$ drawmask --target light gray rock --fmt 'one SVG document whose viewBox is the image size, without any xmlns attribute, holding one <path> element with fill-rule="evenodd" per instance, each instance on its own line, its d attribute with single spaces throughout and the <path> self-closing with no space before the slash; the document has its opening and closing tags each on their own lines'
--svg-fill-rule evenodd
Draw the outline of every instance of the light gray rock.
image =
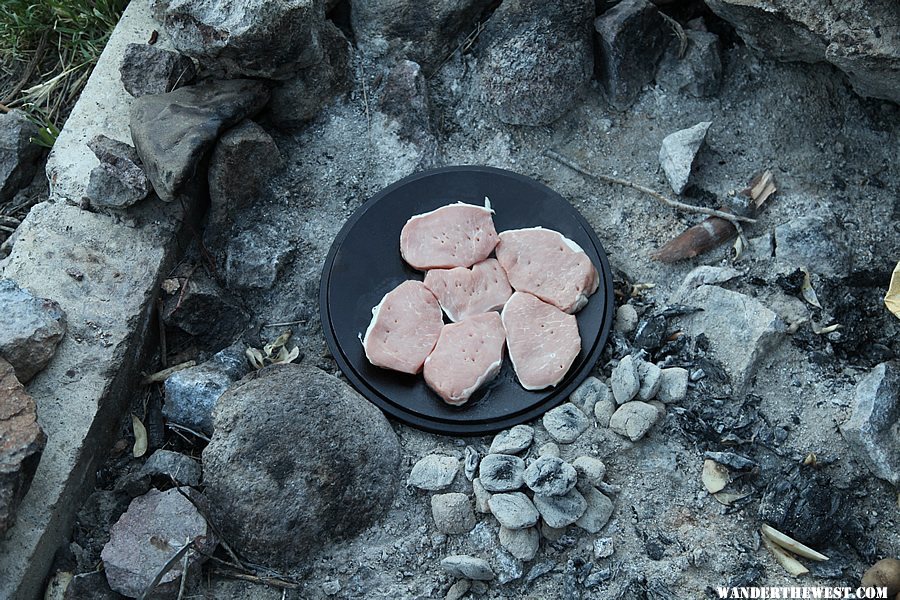
<svg viewBox="0 0 900 600">
<path fill-rule="evenodd" d="M 408 479 L 407 484 L 417 488 L 432 491 L 440 491 L 450 486 L 455 478 L 459 469 L 459 461 L 454 457 L 431 454 L 420 459 L 413 467 Z"/>
<path fill-rule="evenodd" d="M 538 522 L 539 514 L 532 501 L 523 492 L 514 492 L 512 493 L 498 493 L 490 497 L 489 504 L 491 512 L 502 526 L 511 530 L 523 529 L 534 526 Z"/>
<path fill-rule="evenodd" d="M 638 368 L 638 362 L 630 355 L 626 355 L 621 359 L 612 372 L 611 381 L 612 392 L 616 403 L 620 405 L 633 399 L 638 393 L 640 389 L 640 382 Z"/>
<path fill-rule="evenodd" d="M 633 442 L 642 438 L 659 419 L 659 414 L 656 408 L 646 403 L 638 401 L 632 401 L 620 406 L 610 420 L 610 429 L 619 434 L 628 438 Z"/>
<path fill-rule="evenodd" d="M 587 510 L 587 502 L 580 492 L 573 487 L 567 494 L 560 496 L 549 496 L 535 495 L 533 501 L 542 518 L 547 525 L 554 528 L 562 528 L 576 522 Z"/>
<path fill-rule="evenodd" d="M 872 474 L 895 485 L 900 484 L 900 445 L 897 440 L 900 435 L 900 363 L 893 361 L 879 364 L 858 383 L 854 391 L 851 407 L 851 416 L 840 428 L 841 433 L 858 459 L 867 466 Z"/>
<path fill-rule="evenodd" d="M 101 163 L 92 170 L 85 195 L 94 206 L 122 209 L 132 206 L 149 195 L 152 189 L 151 183 L 144 172 L 140 159 L 132 146 L 103 135 L 97 135 L 87 144 Z"/>
<path fill-rule="evenodd" d="M 685 277 L 674 296 L 675 301 L 682 302 L 686 300 L 695 289 L 703 285 L 723 283 L 731 280 L 741 275 L 741 272 L 731 267 L 723 267 L 707 265 L 701 265 L 691 270 Z M 767 260 L 771 258 L 771 248 L 768 248 L 765 256 Z M 771 241 L 771 236 L 765 236 L 767 240 Z M 752 245 L 754 240 L 749 240 Z"/>
<path fill-rule="evenodd" d="M 610 557 L 614 552 L 614 544 L 612 538 L 607 537 L 605 538 L 598 538 L 593 541 L 593 550 L 595 559 L 601 559 Z"/>
<path fill-rule="evenodd" d="M 548 442 L 540 447 L 537 454 L 541 457 L 549 456 L 550 457 L 560 457 L 560 450 L 557 444 L 553 442 Z"/>
<path fill-rule="evenodd" d="M 666 136 L 663 140 L 659 153 L 659 162 L 673 191 L 680 195 L 687 185 L 694 160 L 705 140 L 711 122 L 702 122 L 689 128 L 677 131 Z"/>
<path fill-rule="evenodd" d="M 464 473 L 467 480 L 472 481 L 476 478 L 481 458 L 480 453 L 472 446 L 466 446 L 465 450 L 464 467 Z"/>
<path fill-rule="evenodd" d="M 603 13 L 594 20 L 598 68 L 598 79 L 611 105 L 618 110 L 625 110 L 638 98 L 644 85 L 653 80 L 659 61 L 667 45 L 668 32 L 666 23 L 655 6 L 647 0 L 624 0 Z"/>
<path fill-rule="evenodd" d="M 589 81 L 594 70 L 590 29 L 595 7 L 590 0 L 540 3 L 529 0 L 506 0 L 493 14 L 480 38 L 484 45 L 478 60 L 477 79 L 482 98 L 505 124 L 536 126 L 552 123 L 572 107 Z M 549 47 L 553 48 L 553 60 L 543 60 Z"/>
<path fill-rule="evenodd" d="M 695 97 L 702 98 L 716 95 L 720 89 L 723 69 L 718 36 L 711 32 L 685 29 L 684 31 L 687 37 L 687 48 L 683 57 L 678 56 L 678 43 L 671 43 L 660 64 L 655 80 L 662 88 L 671 93 L 683 92 Z"/>
<path fill-rule="evenodd" d="M 532 442 L 534 435 L 534 431 L 532 427 L 525 425 L 517 425 L 510 429 L 500 432 L 492 441 L 489 452 L 492 454 L 517 454 L 529 448 Z"/>
<path fill-rule="evenodd" d="M 228 239 L 225 251 L 225 269 L 226 281 L 230 289 L 245 290 L 262 290 L 269 289 L 274 285 L 279 273 L 289 258 L 294 249 L 290 241 L 274 227 L 260 223 L 252 223 L 248 229 L 239 232 Z"/>
<path fill-rule="evenodd" d="M 640 381 L 640 387 L 637 396 L 638 399 L 645 402 L 654 398 L 659 391 L 661 384 L 661 377 L 662 369 L 656 365 L 647 361 L 642 360 L 637 363 L 638 374 Z"/>
<path fill-rule="evenodd" d="M 217 353 L 213 358 L 203 364 L 178 371 L 167 378 L 163 385 L 165 396 L 163 407 L 163 415 L 171 422 L 211 435 L 213 431 L 213 412 L 220 398 L 231 385 L 249 371 L 243 352 L 243 345 L 238 343 Z"/>
<path fill-rule="evenodd" d="M 586 379 L 578 387 L 570 396 L 570 402 L 580 408 L 585 415 L 589 416 L 593 415 L 595 404 L 610 397 L 610 391 L 607 385 L 595 377 L 591 376 Z"/>
<path fill-rule="evenodd" d="M 42 153 L 42 148 L 30 142 L 31 138 L 38 135 L 38 126 L 30 121 L 23 111 L 17 110 L 12 110 L 4 114 L 0 114 L 0 205 L 12 199 L 18 191 L 26 186 L 32 179 L 36 173 L 39 159 Z"/>
<path fill-rule="evenodd" d="M 399 483 L 400 446 L 395 433 L 382 413 L 347 384 L 315 367 L 282 363 L 256 372 L 221 397 L 215 412 L 215 432 L 203 454 L 205 492 L 210 502 L 210 516 L 235 550 L 250 559 L 279 568 L 298 568 L 312 553 L 332 543 L 356 536 L 388 511 Z"/>
<path fill-rule="evenodd" d="M 488 514 L 491 512 L 489 504 L 489 501 L 492 496 L 484 487 L 481 483 L 480 478 L 474 478 L 472 482 L 475 502 L 475 508 L 477 512 L 484 514 Z"/>
<path fill-rule="evenodd" d="M 785 326 L 775 313 L 754 298 L 715 286 L 703 285 L 688 297 L 688 303 L 704 310 L 681 318 L 684 333 L 693 337 L 703 333 L 707 336 L 710 346 L 716 357 L 723 365 L 738 390 L 744 389 L 768 356 L 783 339 Z"/>
<path fill-rule="evenodd" d="M 256 77 L 270 79 L 288 79 L 298 70 L 320 62 L 323 56 L 321 37 L 325 8 L 323 0 L 243 0 L 239 8 L 213 0 L 156 0 L 154 4 L 154 16 L 160 21 L 175 47 L 182 53 L 198 60 L 205 66 L 228 77 Z"/>
<path fill-rule="evenodd" d="M 187 455 L 163 449 L 158 449 L 150 456 L 139 471 L 139 475 L 158 476 L 174 479 L 180 484 L 193 487 L 199 485 L 202 477 L 202 469 L 200 463 Z"/>
<path fill-rule="evenodd" d="M 689 373 L 686 369 L 679 367 L 672 367 L 661 370 L 659 380 L 659 389 L 655 397 L 659 402 L 666 403 L 678 402 L 686 397 L 688 387 Z"/>
<path fill-rule="evenodd" d="M 575 460 L 572 464 L 578 475 L 578 484 L 579 490 L 583 492 L 587 486 L 596 486 L 602 482 L 606 473 L 606 465 L 599 459 L 588 456 L 581 456 Z"/>
<path fill-rule="evenodd" d="M 594 534 L 598 533 L 606 524 L 609 520 L 614 510 L 614 506 L 611 500 L 601 492 L 595 488 L 592 487 L 583 492 L 584 497 L 587 503 L 587 508 L 580 518 L 576 521 L 576 525 L 588 532 Z"/>
<path fill-rule="evenodd" d="M 521 578 L 524 573 L 524 567 L 523 562 L 504 550 L 500 549 L 496 549 L 493 556 L 494 570 L 496 574 L 496 582 L 500 585 L 504 585 L 517 579 Z"/>
<path fill-rule="evenodd" d="M 618 307 L 616 311 L 614 325 L 614 330 L 625 334 L 631 333 L 636 328 L 639 318 L 636 310 L 631 304 L 625 304 Z"/>
<path fill-rule="evenodd" d="M 431 497 L 431 504 L 432 514 L 437 530 L 442 533 L 449 534 L 466 534 L 474 528 L 476 521 L 470 500 L 466 494 L 458 493 L 448 493 L 446 494 L 436 494 Z"/>
<path fill-rule="evenodd" d="M 599 402 L 595 405 L 594 414 L 599 426 L 606 428 L 608 428 L 610 420 L 617 408 L 617 405 L 612 396 L 603 402 Z"/>
<path fill-rule="evenodd" d="M 443 600 L 461 600 L 469 591 L 471 587 L 471 582 L 466 579 L 461 579 L 456 582 L 450 587 Z"/>
<path fill-rule="evenodd" d="M 590 421 L 580 409 L 570 402 L 566 402 L 544 414 L 542 422 L 548 433 L 556 443 L 567 444 L 574 442 L 590 425 Z"/>
<path fill-rule="evenodd" d="M 484 488 L 490 492 L 504 492 L 516 490 L 524 485 L 525 462 L 520 458 L 515 456 L 502 454 L 488 454 L 482 459 L 479 469 L 479 477 Z"/>
<path fill-rule="evenodd" d="M 484 559 L 467 555 L 451 555 L 441 560 L 441 567 L 451 576 L 469 579 L 479 581 L 489 581 L 495 579 L 495 574 L 488 562 Z"/>
<path fill-rule="evenodd" d="M 573 466 L 556 457 L 541 457 L 534 461 L 526 468 L 524 476 L 525 484 L 536 494 L 547 496 L 560 496 L 565 494 L 574 487 L 577 481 L 577 472 Z"/>
<path fill-rule="evenodd" d="M 155 191 L 162 200 L 168 202 L 174 201 L 179 193 L 185 191 L 195 174 L 198 163 L 215 142 L 221 132 L 259 112 L 270 98 L 266 85 L 258 81 L 236 79 L 223 81 L 208 80 L 197 85 L 184 87 L 166 94 L 148 95 L 135 99 L 131 107 L 130 126 L 133 142 Z"/>
<path fill-rule="evenodd" d="M 499 540 L 501 545 L 514 557 L 522 561 L 529 561 L 533 560 L 539 550 L 540 540 L 540 535 L 537 527 L 530 527 L 523 529 L 509 529 L 505 527 L 501 527 L 499 534 Z"/>
<path fill-rule="evenodd" d="M 181 54 L 146 44 L 129 43 L 126 47 L 119 69 L 122 83 L 126 91 L 134 97 L 171 92 L 178 88 L 191 84 L 197 75 L 197 69 L 190 58 Z"/>
<path fill-rule="evenodd" d="M 67 326 L 66 314 L 57 302 L 49 299 L 36 297 L 10 279 L 0 279 L 0 304 L 3 314 L 0 324 L 0 356 L 12 365 L 20 382 L 26 383 L 47 366 L 66 332 Z"/>
<path fill-rule="evenodd" d="M 202 553 L 210 553 L 218 542 L 206 521 L 194 505 L 175 488 L 162 492 L 154 489 L 132 501 L 127 510 L 110 530 L 110 539 L 103 549 L 101 555 L 107 580 L 113 590 L 126 596 L 134 598 L 140 596 L 148 587 L 162 567 L 187 540 L 196 540 Z M 174 597 L 178 592 L 183 564 L 179 561 L 162 578 L 156 588 L 157 595 Z M 197 552 L 190 552 L 188 560 L 188 573 L 198 577 L 200 564 L 205 561 L 205 555 Z M 184 491 L 202 500 L 197 493 L 185 487 Z"/>
<path fill-rule="evenodd" d="M 845 233 L 842 225 L 838 223 L 831 210 L 822 208 L 811 212 L 775 227 L 774 237 L 776 270 L 782 273 L 790 273 L 799 268 L 828 277 L 842 277 L 852 270 L 852 257 L 848 247 Z"/>
</svg>

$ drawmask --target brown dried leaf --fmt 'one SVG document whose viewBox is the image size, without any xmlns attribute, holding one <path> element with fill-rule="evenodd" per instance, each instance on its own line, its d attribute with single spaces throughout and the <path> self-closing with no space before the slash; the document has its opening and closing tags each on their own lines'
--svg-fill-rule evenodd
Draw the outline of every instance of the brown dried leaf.
<svg viewBox="0 0 900 600">
<path fill-rule="evenodd" d="M 809 272 L 805 269 L 802 270 L 804 277 L 801 286 L 801 293 L 804 299 L 810 304 L 818 308 L 822 308 L 817 297 L 817 294 L 812 286 Z"/>
<path fill-rule="evenodd" d="M 701 476 L 704 487 L 712 494 L 719 492 L 725 488 L 730 481 L 730 473 L 726 467 L 711 459 L 705 459 Z"/>
<path fill-rule="evenodd" d="M 138 417 L 132 414 L 132 422 L 135 441 L 133 449 L 133 455 L 136 459 L 142 456 L 146 453 L 148 446 L 148 439 L 146 429 Z"/>
<path fill-rule="evenodd" d="M 898 262 L 892 274 L 888 290 L 885 297 L 884 302 L 886 306 L 896 317 L 900 318 L 900 262 Z"/>
<path fill-rule="evenodd" d="M 759 209 L 777 190 L 774 179 L 774 176 L 770 170 L 765 170 L 754 177 L 747 188 L 741 192 L 741 193 L 749 198 L 751 207 L 755 210 Z"/>
</svg>

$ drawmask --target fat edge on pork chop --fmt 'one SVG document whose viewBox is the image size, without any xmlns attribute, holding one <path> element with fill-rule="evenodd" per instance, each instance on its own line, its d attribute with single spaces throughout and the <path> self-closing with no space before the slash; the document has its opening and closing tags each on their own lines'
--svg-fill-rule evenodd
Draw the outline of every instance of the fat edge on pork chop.
<svg viewBox="0 0 900 600">
<path fill-rule="evenodd" d="M 487 258 L 497 245 L 499 238 L 494 225 L 489 200 L 485 197 L 485 207 L 460 202 L 444 206 L 430 212 L 411 217 L 401 230 L 400 241 L 401 256 L 409 265 L 418 270 L 443 269 L 458 267 L 469 267 Z"/>
</svg>

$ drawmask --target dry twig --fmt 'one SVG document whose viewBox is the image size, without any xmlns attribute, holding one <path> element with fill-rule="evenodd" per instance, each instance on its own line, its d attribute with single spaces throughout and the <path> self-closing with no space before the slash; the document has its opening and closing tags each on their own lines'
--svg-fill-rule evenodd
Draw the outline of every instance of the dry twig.
<svg viewBox="0 0 900 600">
<path fill-rule="evenodd" d="M 178 562 L 182 557 L 187 555 L 190 549 L 194 547 L 194 541 L 189 541 L 171 556 L 159 570 L 151 582 L 138 599 L 139 600 L 146 600 L 162 579 Z"/>
<path fill-rule="evenodd" d="M 196 365 L 196 361 L 192 360 L 184 362 L 146 376 L 141 382 L 141 385 L 149 385 L 155 383 L 161 383 L 171 375 L 176 372 L 192 367 Z"/>
<path fill-rule="evenodd" d="M 681 25 L 673 18 L 660 11 L 658 14 L 663 17 L 663 18 L 669 25 L 678 39 L 679 43 L 678 54 L 678 58 L 682 59 L 685 55 L 688 45 L 688 39 Z"/>
</svg>

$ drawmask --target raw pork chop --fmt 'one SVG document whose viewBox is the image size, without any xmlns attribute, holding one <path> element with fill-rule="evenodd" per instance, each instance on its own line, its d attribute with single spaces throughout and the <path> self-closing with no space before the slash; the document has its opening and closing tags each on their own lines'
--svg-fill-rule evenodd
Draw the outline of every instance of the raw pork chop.
<svg viewBox="0 0 900 600">
<path fill-rule="evenodd" d="M 438 301 L 422 282 L 409 280 L 402 283 L 384 296 L 377 306 L 372 309 L 373 316 L 362 341 L 367 358 L 373 365 L 412 374 L 418 373 L 437 342 L 443 323 L 442 313 Z"/>
<path fill-rule="evenodd" d="M 469 269 L 462 267 L 450 269 L 432 269 L 427 272 L 424 282 L 426 287 L 434 293 L 447 316 L 454 322 L 458 322 L 470 316 L 501 309 L 512 293 L 506 274 L 496 259 L 491 258 L 474 265 Z"/>
<path fill-rule="evenodd" d="M 489 312 L 467 318 L 457 323 L 444 325 L 436 346 L 424 363 L 424 375 L 427 385 L 449 404 L 458 405 L 465 403 L 478 388 L 495 377 L 500 370 L 502 364 L 505 333 L 499 313 Z"/>
<path fill-rule="evenodd" d="M 497 244 L 498 238 L 492 219 L 489 201 L 486 198 L 485 207 L 462 203 L 448 205 L 431 212 L 414 216 L 406 223 L 401 232 L 400 245 L 401 254 L 406 262 L 416 269 L 423 270 L 439 268 L 468 267 L 487 258 Z"/>
<path fill-rule="evenodd" d="M 581 342 L 576 319 L 573 315 L 568 314 L 528 293 L 515 292 L 505 306 L 501 315 L 506 334 L 510 358 L 520 383 L 526 390 L 537 390 L 558 384 L 565 376 L 581 349 Z"/>
<path fill-rule="evenodd" d="M 590 295 L 596 291 L 600 279 L 595 268 L 580 246 L 556 231 L 537 227 L 525 229 L 505 231 L 500 234 L 500 242 L 496 249 L 496 257 L 507 274 L 511 285 L 517 291 L 530 293 L 568 313 L 573 314 L 585 306 Z"/>
</svg>

